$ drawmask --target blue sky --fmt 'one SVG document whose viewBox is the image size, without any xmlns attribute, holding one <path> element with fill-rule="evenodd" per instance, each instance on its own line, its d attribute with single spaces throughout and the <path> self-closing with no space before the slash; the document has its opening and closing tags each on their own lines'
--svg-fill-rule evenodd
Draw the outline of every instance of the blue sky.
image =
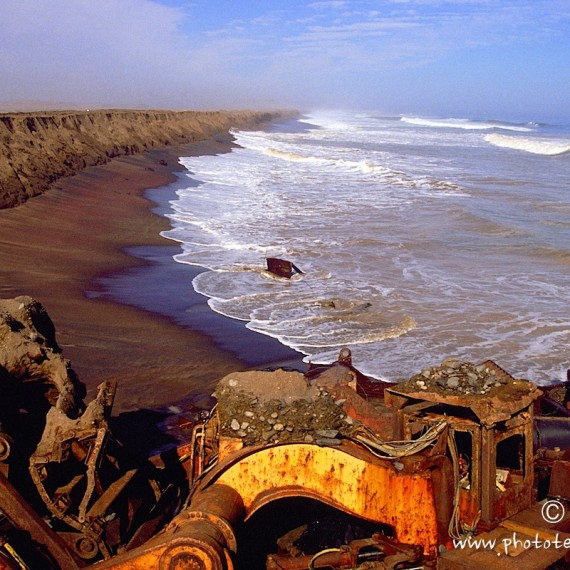
<svg viewBox="0 0 570 570">
<path fill-rule="evenodd" d="M 293 107 L 301 109 L 347 108 L 395 114 L 404 113 L 451 117 L 500 118 L 570 122 L 570 0 L 332 0 L 325 1 L 269 0 L 1 0 L 0 103 L 26 101 L 90 107 L 181 108 L 260 108 Z"/>
</svg>

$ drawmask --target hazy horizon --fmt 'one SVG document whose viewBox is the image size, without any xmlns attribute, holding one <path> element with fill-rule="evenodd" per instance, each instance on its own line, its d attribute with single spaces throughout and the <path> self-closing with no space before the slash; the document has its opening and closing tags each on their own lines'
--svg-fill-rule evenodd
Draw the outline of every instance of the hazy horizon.
<svg viewBox="0 0 570 570">
<path fill-rule="evenodd" d="M 242 108 L 351 109 L 384 113 L 570 123 L 570 109 L 566 99 L 570 89 L 570 4 L 565 0 L 338 0 L 303 2 L 296 0 L 253 1 L 159 0 L 5 0 L 0 18 L 0 33 L 4 43 L 0 56 L 0 109 L 65 108 L 128 108 L 211 109 Z"/>
</svg>

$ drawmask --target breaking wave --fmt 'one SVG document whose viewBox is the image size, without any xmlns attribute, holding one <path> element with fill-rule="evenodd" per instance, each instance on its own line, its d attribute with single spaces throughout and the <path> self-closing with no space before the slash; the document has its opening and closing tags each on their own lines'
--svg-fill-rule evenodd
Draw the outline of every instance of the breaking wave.
<svg viewBox="0 0 570 570">
<path fill-rule="evenodd" d="M 366 160 L 356 161 L 303 155 L 298 153 L 271 148 L 264 150 L 264 154 L 288 161 L 303 163 L 312 163 L 320 166 L 340 168 L 345 170 L 380 177 L 387 183 L 394 186 L 403 186 L 414 189 L 422 189 L 448 193 L 461 196 L 468 195 L 467 191 L 456 183 L 435 179 L 429 176 L 415 177 L 404 172 L 392 169 Z"/>
<path fill-rule="evenodd" d="M 562 141 L 543 139 L 534 139 L 514 137 L 497 134 L 490 134 L 485 136 L 485 140 L 491 144 L 500 147 L 513 149 L 541 155 L 554 156 L 570 152 L 570 141 Z"/>
<path fill-rule="evenodd" d="M 272 156 L 286 160 L 297 162 L 312 162 L 321 163 L 325 161 L 316 157 L 305 156 L 297 153 L 285 151 L 277 150 L 279 149 L 269 148 L 264 151 L 266 155 Z"/>
<path fill-rule="evenodd" d="M 162 234 L 181 243 L 182 251 L 175 258 L 177 262 L 209 268 L 192 279 L 194 290 L 208 298 L 209 307 L 306 355 L 305 361 L 323 362 L 336 360 L 339 346 L 349 345 L 360 370 L 379 378 L 397 380 L 417 372 L 419 364 L 435 363 L 452 354 L 476 363 L 490 357 L 518 376 L 543 382 L 566 378 L 568 337 L 567 300 L 570 293 L 570 208 L 566 156 L 559 160 L 512 150 L 509 160 L 494 145 L 501 143 L 528 151 L 531 146 L 542 154 L 570 151 L 570 130 L 564 126 L 456 119 L 386 118 L 327 113 L 308 117 L 312 128 L 270 131 L 233 131 L 237 146 L 229 154 L 180 158 L 193 182 L 177 190 L 168 216 L 174 228 Z M 299 265 L 305 274 L 290 280 L 267 278 L 265 257 L 282 257 Z"/>
<path fill-rule="evenodd" d="M 452 128 L 470 130 L 484 130 L 499 129 L 524 132 L 531 132 L 532 128 L 498 121 L 491 121 L 487 122 L 481 121 L 475 121 L 467 119 L 456 119 L 452 118 L 446 119 L 428 119 L 416 117 L 407 117 L 403 116 L 400 121 L 413 125 L 437 128 Z"/>
</svg>

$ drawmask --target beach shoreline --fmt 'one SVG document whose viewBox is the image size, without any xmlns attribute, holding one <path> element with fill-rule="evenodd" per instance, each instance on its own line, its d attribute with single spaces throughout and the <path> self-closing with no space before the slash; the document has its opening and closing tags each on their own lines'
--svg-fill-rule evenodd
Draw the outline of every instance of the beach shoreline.
<svg viewBox="0 0 570 570">
<path fill-rule="evenodd" d="M 231 136 L 226 133 L 202 142 L 167 147 L 132 156 L 117 158 L 104 165 L 91 167 L 71 177 L 59 180 L 45 193 L 17 207 L 0 211 L 0 295 L 3 299 L 28 294 L 43 304 L 55 325 L 58 343 L 79 378 L 87 386 L 87 401 L 95 396 L 97 384 L 105 380 L 116 380 L 119 385 L 114 410 L 115 414 L 143 409 L 158 409 L 210 394 L 219 379 L 230 372 L 260 367 L 301 365 L 302 355 L 284 347 L 277 341 L 245 329 L 245 324 L 230 320 L 210 310 L 205 299 L 192 290 L 190 268 L 171 259 L 177 244 L 159 235 L 171 226 L 163 213 L 184 170 L 177 160 L 181 156 L 231 151 Z M 124 283 L 123 276 L 135 274 L 127 290 L 128 302 L 120 301 L 104 284 Z M 184 323 L 175 318 L 180 298 L 169 305 L 168 296 L 179 286 L 183 291 L 182 297 L 190 300 L 183 312 L 188 318 Z M 140 275 L 154 279 L 154 294 L 148 292 Z M 160 292 L 161 311 L 152 307 Z M 169 285 L 163 293 L 161 283 Z"/>
</svg>

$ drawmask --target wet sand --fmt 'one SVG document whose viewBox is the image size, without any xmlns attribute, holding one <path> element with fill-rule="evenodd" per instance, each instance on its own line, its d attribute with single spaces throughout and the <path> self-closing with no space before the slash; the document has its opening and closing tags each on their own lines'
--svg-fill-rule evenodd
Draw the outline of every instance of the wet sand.
<svg viewBox="0 0 570 570">
<path fill-rule="evenodd" d="M 0 298 L 31 295 L 43 304 L 55 325 L 59 345 L 88 391 L 87 401 L 94 397 L 97 385 L 104 380 L 116 380 L 119 384 L 114 413 L 150 408 L 155 409 L 210 394 L 218 379 L 231 371 L 276 366 L 302 367 L 301 355 L 280 345 L 277 341 L 247 330 L 242 322 L 232 321 L 214 313 L 207 307 L 206 299 L 193 291 L 191 281 L 197 270 L 172 261 L 177 244 L 160 236 L 160 231 L 170 228 L 168 220 L 162 216 L 183 174 L 177 158 L 182 155 L 227 152 L 230 148 L 229 137 L 217 137 L 209 141 L 115 159 L 106 165 L 89 168 L 79 174 L 55 183 L 49 191 L 15 208 L 0 211 Z"/>
</svg>

